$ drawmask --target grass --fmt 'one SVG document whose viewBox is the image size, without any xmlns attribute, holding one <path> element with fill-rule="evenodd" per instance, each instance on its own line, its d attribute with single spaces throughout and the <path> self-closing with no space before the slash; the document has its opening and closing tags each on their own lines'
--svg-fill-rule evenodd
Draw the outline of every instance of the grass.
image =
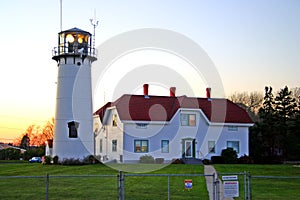
<svg viewBox="0 0 300 200">
<path fill-rule="evenodd" d="M 46 183 L 46 174 L 49 174 L 49 199 L 118 199 L 118 171 L 104 165 L 91 165 L 73 166 L 49 165 L 22 163 L 20 164 L 0 164 L 0 183 L 1 199 L 45 199 Z M 167 199 L 168 181 L 168 177 L 145 177 L 125 176 L 125 195 L 126 199 Z M 170 177 L 170 187 L 171 199 L 193 199 L 195 198 L 208 199 L 208 195 L 204 177 L 192 177 L 187 176 L 183 177 Z M 203 174 L 203 166 L 199 165 L 170 165 L 155 171 L 149 172 L 149 174 Z M 193 189 L 189 191 L 184 188 L 184 179 L 193 179 Z M 151 168 L 151 165 L 140 165 L 134 166 L 142 169 Z M 8 178 L 2 176 L 27 176 L 26 178 Z M 125 165 L 121 167 L 125 169 L 132 168 L 132 165 L 128 166 Z M 41 178 L 32 178 L 28 176 L 39 176 Z M 112 175 L 108 177 L 105 175 Z"/>
<path fill-rule="evenodd" d="M 300 166 L 294 165 L 214 165 L 218 173 L 223 173 L 242 172 L 251 172 L 251 189 L 252 199 L 270 199 L 274 200 L 289 199 L 300 199 Z M 236 199 L 244 199 L 244 193 L 243 176 L 239 174 L 240 197 Z M 262 177 L 265 176 L 265 178 Z"/>
<path fill-rule="evenodd" d="M 140 171 L 135 175 L 144 174 L 203 174 L 203 166 L 199 165 L 169 165 L 162 168 L 164 166 L 142 164 L 138 165 L 120 165 L 108 167 L 104 165 L 89 165 L 75 166 L 49 165 L 22 163 L 0 163 L 0 183 L 1 199 L 45 199 L 46 181 L 46 174 L 50 175 L 49 184 L 49 199 L 118 199 L 118 169 Z M 251 185 L 252 199 L 300 199 L 300 178 L 296 179 L 295 178 L 287 179 L 281 177 L 300 177 L 300 167 L 292 165 L 214 165 L 219 174 L 226 173 L 235 174 L 235 172 L 246 172 L 250 171 L 252 176 L 251 181 Z M 168 177 L 147 177 L 128 176 L 133 172 L 125 173 L 125 199 L 167 199 L 168 183 Z M 177 176 L 175 177 L 170 177 L 170 189 L 171 199 L 208 199 L 208 195 L 204 177 Z M 244 193 L 243 176 L 239 174 L 240 197 L 235 199 L 244 199 Z M 188 190 L 184 189 L 184 179 L 193 179 L 193 190 Z M 8 178 L 3 176 L 38 176 L 41 178 Z M 276 176 L 280 178 L 260 178 L 259 176 Z M 150 171 L 150 169 L 157 169 L 154 171 Z M 103 175 L 112 175 L 108 177 Z"/>
</svg>

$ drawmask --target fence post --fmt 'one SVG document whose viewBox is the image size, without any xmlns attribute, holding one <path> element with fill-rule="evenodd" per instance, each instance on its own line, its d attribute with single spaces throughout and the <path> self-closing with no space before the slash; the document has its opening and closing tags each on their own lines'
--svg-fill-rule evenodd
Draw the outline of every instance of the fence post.
<svg viewBox="0 0 300 200">
<path fill-rule="evenodd" d="M 168 176 L 168 200 L 170 200 L 170 176 Z"/>
<path fill-rule="evenodd" d="M 250 200 L 251 200 L 251 175 L 249 171 L 248 174 L 248 195 L 247 199 Z"/>
<path fill-rule="evenodd" d="M 119 200 L 123 200 L 125 199 L 124 196 L 124 175 L 122 171 L 119 171 L 118 179 L 119 185 Z"/>
<path fill-rule="evenodd" d="M 215 176 L 215 172 L 212 176 L 213 181 L 212 179 L 213 189 L 213 200 L 217 199 L 216 198 L 216 187 Z"/>
<path fill-rule="evenodd" d="M 247 174 L 245 170 L 244 173 L 244 199 L 247 200 Z"/>
<path fill-rule="evenodd" d="M 49 175 L 47 172 L 46 177 L 46 200 L 48 200 L 48 196 L 49 184 Z"/>
</svg>

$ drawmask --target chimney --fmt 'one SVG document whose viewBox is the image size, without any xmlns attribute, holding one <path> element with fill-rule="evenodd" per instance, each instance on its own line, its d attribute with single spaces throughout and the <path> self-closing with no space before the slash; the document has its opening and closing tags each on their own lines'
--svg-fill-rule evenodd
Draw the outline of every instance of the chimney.
<svg viewBox="0 0 300 200">
<path fill-rule="evenodd" d="M 209 100 L 211 97 L 211 88 L 206 88 L 206 96 Z"/>
<path fill-rule="evenodd" d="M 170 87 L 170 97 L 175 97 L 176 91 L 176 87 Z"/>
<path fill-rule="evenodd" d="M 148 84 L 144 84 L 143 87 L 144 92 L 144 96 L 148 96 L 148 91 L 149 85 Z"/>
</svg>

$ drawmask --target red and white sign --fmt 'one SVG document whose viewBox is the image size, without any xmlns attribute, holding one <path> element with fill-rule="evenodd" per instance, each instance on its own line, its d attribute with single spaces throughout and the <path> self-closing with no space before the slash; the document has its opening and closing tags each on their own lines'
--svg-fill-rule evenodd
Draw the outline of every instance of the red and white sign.
<svg viewBox="0 0 300 200">
<path fill-rule="evenodd" d="M 224 197 L 239 197 L 239 182 L 237 181 L 224 181 L 223 183 L 224 193 Z"/>
<path fill-rule="evenodd" d="M 191 179 L 188 179 L 184 180 L 185 189 L 192 189 L 192 180 Z"/>
</svg>

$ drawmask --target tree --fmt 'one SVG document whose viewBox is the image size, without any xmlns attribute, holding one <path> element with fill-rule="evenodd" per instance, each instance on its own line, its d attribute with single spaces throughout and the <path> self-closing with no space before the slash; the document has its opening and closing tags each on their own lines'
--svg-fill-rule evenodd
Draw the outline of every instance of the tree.
<svg viewBox="0 0 300 200">
<path fill-rule="evenodd" d="M 294 146 L 298 144 L 294 142 L 300 140 L 294 140 L 297 138 L 295 134 L 295 128 L 297 128 L 297 124 L 296 126 L 295 122 L 297 111 L 297 107 L 296 100 L 293 96 L 292 91 L 289 90 L 287 86 L 286 86 L 278 92 L 278 94 L 275 99 L 275 108 L 278 119 L 277 125 L 277 129 L 279 132 L 280 147 L 282 148 L 282 152 L 284 159 L 287 159 L 289 154 L 290 155 L 294 154 L 293 149 L 292 151 L 291 145 Z"/>
<path fill-rule="evenodd" d="M 258 112 L 258 110 L 261 106 L 263 101 L 263 96 L 261 93 L 257 92 L 250 92 L 250 95 L 248 92 L 244 92 L 240 93 L 236 92 L 228 98 L 230 99 L 230 100 L 239 105 L 246 110 L 254 122 L 258 120 L 257 114 Z"/>
<path fill-rule="evenodd" d="M 300 121 L 299 104 L 297 105 L 296 100 L 293 96 L 293 94 L 286 86 L 278 92 L 275 98 L 273 94 L 272 87 L 265 87 L 265 94 L 263 104 L 258 113 L 260 120 L 254 124 L 256 125 L 250 129 L 250 154 L 254 157 L 255 161 L 270 162 L 280 162 L 289 159 L 300 159 Z"/>
<path fill-rule="evenodd" d="M 271 161 L 277 160 L 277 156 L 278 154 L 277 149 L 278 149 L 277 145 L 278 141 L 278 132 L 275 127 L 277 123 L 276 120 L 277 120 L 274 107 L 275 102 L 272 87 L 267 87 L 266 85 L 265 89 L 265 93 L 262 106 L 259 110 L 258 114 L 260 120 L 254 124 L 256 125 L 250 129 L 250 139 L 251 153 L 254 158 L 257 162 L 270 162 L 267 160 L 273 160 Z"/>
<path fill-rule="evenodd" d="M 44 146 L 47 140 L 53 139 L 54 131 L 54 118 L 52 118 L 51 121 L 47 121 L 47 123 L 42 128 L 39 126 L 34 125 L 30 125 L 26 130 L 20 137 L 21 138 L 17 140 L 13 143 L 16 145 L 21 147 L 22 148 L 28 149 L 28 147 L 32 146 L 36 146 L 36 147 L 40 146 Z"/>
<path fill-rule="evenodd" d="M 295 117 L 296 112 L 297 108 L 296 100 L 292 95 L 292 91 L 289 90 L 287 86 L 286 86 L 278 92 L 278 94 L 275 99 L 275 109 L 277 113 L 279 118 L 285 122 L 288 119 Z"/>
<path fill-rule="evenodd" d="M 30 140 L 27 134 L 24 134 L 21 140 L 21 142 L 19 146 L 24 149 L 28 149 L 30 145 Z"/>
<path fill-rule="evenodd" d="M 48 122 L 44 125 L 42 132 L 45 142 L 46 141 L 50 139 L 53 139 L 54 137 L 54 119 L 53 117 L 50 121 L 46 121 Z"/>
</svg>

